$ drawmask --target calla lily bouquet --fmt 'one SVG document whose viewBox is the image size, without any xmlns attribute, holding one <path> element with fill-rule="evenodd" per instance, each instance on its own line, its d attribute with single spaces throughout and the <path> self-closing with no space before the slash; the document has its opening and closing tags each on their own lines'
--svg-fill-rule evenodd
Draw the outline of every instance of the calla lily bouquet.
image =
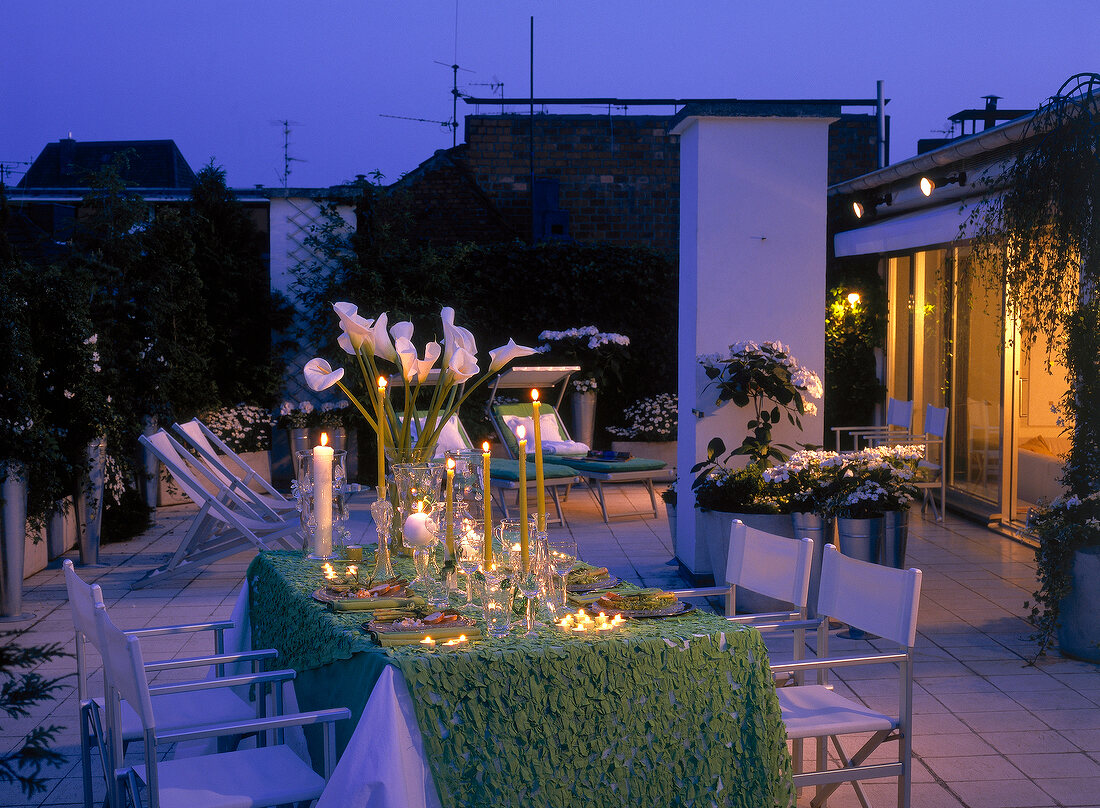
<svg viewBox="0 0 1100 808">
<path fill-rule="evenodd" d="M 534 349 L 518 345 L 511 338 L 506 345 L 490 350 L 490 366 L 480 378 L 475 338 L 469 330 L 455 324 L 453 308 L 444 307 L 440 313 L 444 338 L 442 342 L 428 342 L 421 353 L 413 343 L 413 323 L 404 321 L 389 326 L 386 312 L 373 319 L 362 318 L 354 304 L 340 301 L 332 305 L 340 321 L 341 333 L 337 343 L 348 355 L 353 356 L 365 381 L 368 398 L 366 405 L 343 384 L 344 368 L 334 368 L 324 359 L 314 358 L 305 365 L 304 374 L 308 386 L 316 392 L 337 386 L 401 461 L 427 459 L 445 425 L 475 389 L 501 370 L 514 359 L 536 353 Z M 387 373 L 400 372 L 406 392 L 400 415 L 386 393 Z M 431 394 L 424 423 L 412 428 L 417 401 L 424 386 L 430 387 Z M 429 379 L 434 370 L 438 375 Z"/>
</svg>

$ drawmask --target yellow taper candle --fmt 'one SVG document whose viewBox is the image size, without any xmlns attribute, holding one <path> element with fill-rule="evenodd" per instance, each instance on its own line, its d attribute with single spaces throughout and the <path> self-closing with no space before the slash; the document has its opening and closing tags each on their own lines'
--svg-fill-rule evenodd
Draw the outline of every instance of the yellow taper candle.
<svg viewBox="0 0 1100 808">
<path fill-rule="evenodd" d="M 529 541 L 526 454 L 526 429 L 522 425 L 517 428 L 516 433 L 518 442 L 519 500 L 519 508 L 522 569 L 525 574 L 529 571 Z"/>
<path fill-rule="evenodd" d="M 536 486 L 536 520 L 537 528 L 541 533 L 546 531 L 546 506 L 544 482 L 543 456 L 541 435 L 539 394 L 537 389 L 533 389 L 531 393 L 533 405 L 533 422 Z"/>
<path fill-rule="evenodd" d="M 483 554 L 485 566 L 488 570 L 493 561 L 492 536 L 491 474 L 491 459 L 489 442 L 485 441 L 483 445 L 482 457 L 483 461 L 483 493 L 484 515 L 484 550 Z"/>
<path fill-rule="evenodd" d="M 379 375 L 378 382 L 378 405 L 376 411 L 378 448 L 377 453 L 379 498 L 384 498 L 386 494 L 385 469 L 385 456 L 384 451 L 386 440 L 386 434 L 385 399 L 387 391 L 387 379 Z"/>
<path fill-rule="evenodd" d="M 447 458 L 446 463 L 445 524 L 445 547 L 447 559 L 455 559 L 453 519 L 454 480 L 456 464 L 454 458 Z"/>
</svg>

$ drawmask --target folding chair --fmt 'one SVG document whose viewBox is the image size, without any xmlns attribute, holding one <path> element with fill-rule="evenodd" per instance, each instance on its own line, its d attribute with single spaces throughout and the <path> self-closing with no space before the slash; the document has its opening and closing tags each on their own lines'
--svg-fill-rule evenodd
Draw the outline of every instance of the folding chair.
<svg viewBox="0 0 1100 808">
<path fill-rule="evenodd" d="M 99 643 L 104 662 L 109 758 L 116 765 L 112 804 L 121 808 L 127 795 L 136 808 L 142 808 L 142 785 L 151 808 L 232 808 L 307 803 L 319 797 L 331 773 L 335 751 L 334 721 L 350 717 L 350 711 L 344 708 L 223 722 L 196 728 L 167 728 L 161 723 L 153 702 L 153 693 L 170 694 L 220 688 L 231 682 L 235 685 L 268 684 L 273 674 L 261 674 L 150 689 L 139 641 L 116 628 L 101 605 L 95 608 L 95 619 Z M 158 761 L 158 745 L 233 736 L 255 733 L 260 737 L 256 748 L 164 761 Z M 285 727 L 325 724 L 323 777 L 282 742 Z M 144 764 L 123 769 L 120 742 L 122 735 L 122 698 L 131 705 L 140 722 Z M 293 671 L 279 672 L 282 678 L 293 677 Z"/>
<path fill-rule="evenodd" d="M 902 440 L 912 435 L 913 402 L 889 398 L 887 406 L 886 421 L 885 425 L 838 426 L 831 428 L 835 436 L 836 451 L 842 451 L 843 433 L 852 436 L 853 449 L 859 450 L 859 439 L 878 442 L 889 441 L 895 437 Z"/>
<path fill-rule="evenodd" d="M 579 447 L 580 454 L 554 453 L 543 457 L 550 457 L 553 463 L 570 467 L 577 475 L 585 480 L 589 491 L 600 507 L 605 524 L 615 518 L 629 518 L 635 516 L 657 516 L 657 501 L 653 482 L 668 465 L 663 461 L 643 458 L 632 458 L 625 460 L 603 460 L 586 457 L 588 447 L 572 441 L 555 407 L 545 402 L 541 407 L 542 417 L 553 416 L 547 423 L 556 426 L 556 433 L 549 438 L 544 433 L 544 441 L 566 448 L 570 445 Z M 518 444 L 514 428 L 525 419 L 533 423 L 533 407 L 531 403 L 502 404 L 494 402 L 490 407 L 490 418 L 511 458 L 518 458 Z M 645 510 L 633 509 L 616 513 L 608 513 L 604 484 L 619 485 L 631 482 L 642 482 L 649 495 L 651 507 Z"/>
<path fill-rule="evenodd" d="M 138 440 L 160 460 L 200 510 L 169 562 L 134 583 L 133 588 L 144 587 L 169 576 L 248 549 L 268 550 L 279 544 L 289 549 L 300 547 L 300 521 L 296 514 L 283 517 L 257 508 L 254 503 L 244 498 L 215 475 L 202 463 L 190 456 L 182 446 L 163 429 L 151 436 L 141 435 Z M 209 483 L 215 493 L 208 491 L 199 480 Z"/>
<path fill-rule="evenodd" d="M 938 408 L 928 403 L 924 416 L 923 433 L 904 436 L 898 436 L 888 439 L 877 437 L 871 440 L 872 444 L 888 443 L 892 445 L 921 445 L 925 446 L 924 457 L 918 463 L 917 469 L 919 477 L 913 486 L 923 491 L 923 496 L 921 509 L 922 515 L 930 505 L 936 521 L 942 521 L 943 517 L 947 479 L 944 466 L 946 460 L 945 439 L 950 408 Z M 940 495 L 938 509 L 933 493 L 934 489 L 939 489 Z M 938 446 L 938 452 L 931 451 Z"/>
<path fill-rule="evenodd" d="M 817 738 L 816 771 L 794 773 L 795 787 L 817 786 L 811 805 L 818 808 L 842 782 L 851 782 L 862 805 L 869 805 L 859 780 L 898 777 L 898 807 L 909 808 L 912 776 L 912 737 L 911 733 L 913 686 L 912 665 L 922 573 L 918 569 L 899 570 L 843 556 L 831 543 L 824 548 L 817 612 L 826 621 L 830 616 L 898 644 L 903 650 L 832 658 L 828 656 L 828 633 L 819 631 L 818 659 L 772 663 L 773 671 L 801 673 L 817 670 L 818 684 L 779 688 L 777 694 L 789 740 Z M 824 674 L 835 667 L 896 663 L 899 667 L 899 713 L 897 717 L 875 711 L 827 686 Z M 897 761 L 872 764 L 864 763 L 874 750 L 887 741 L 899 742 Z M 866 735 L 871 735 L 855 753 L 849 756 L 840 744 L 840 735 Z M 831 739 L 842 768 L 828 769 L 826 738 Z"/>
<path fill-rule="evenodd" d="M 275 515 L 297 510 L 296 502 L 286 498 L 205 425 L 196 418 L 183 424 L 175 423 L 172 428 L 194 451 L 212 474 L 233 491 L 239 493 L 242 498 L 254 503 L 257 509 Z M 218 452 L 237 466 L 237 470 L 232 469 L 220 456 Z"/>
<path fill-rule="evenodd" d="M 544 488 L 552 500 L 556 517 L 547 516 L 547 523 L 565 526 L 567 522 L 561 503 L 566 500 L 573 484 L 580 482 L 577 474 L 570 467 L 555 463 L 543 462 Z M 518 502 L 519 478 L 519 460 L 492 457 L 490 464 L 490 476 L 491 488 L 504 519 L 510 518 L 510 508 L 507 501 L 507 492 L 515 492 Z M 480 448 L 474 445 L 456 413 L 448 421 L 441 431 L 434 456 L 441 457 L 448 451 L 481 452 Z M 536 481 L 535 464 L 527 460 L 526 467 L 527 489 L 531 492 L 535 491 Z M 423 425 L 426 413 L 417 411 L 417 425 Z"/>
<path fill-rule="evenodd" d="M 93 795 L 91 749 L 98 748 L 103 766 L 103 774 L 109 789 L 112 783 L 103 723 L 104 699 L 90 696 L 86 643 L 98 644 L 94 615 L 96 606 L 104 606 L 100 586 L 86 584 L 77 574 L 70 559 L 62 562 L 75 633 L 75 649 L 81 742 L 81 758 L 85 808 L 92 808 Z M 182 728 L 196 725 L 256 718 L 263 705 L 253 706 L 228 689 L 197 692 L 193 694 L 153 695 L 153 707 L 162 726 Z M 214 635 L 214 655 L 147 663 L 145 672 L 214 666 L 220 677 L 226 664 L 250 662 L 255 674 L 261 661 L 276 658 L 277 651 L 270 649 L 231 654 L 224 654 L 224 632 L 235 627 L 231 621 L 216 621 L 206 623 L 146 628 L 123 632 L 137 638 L 210 632 Z M 123 751 L 128 743 L 142 738 L 140 720 L 128 703 L 123 703 L 121 719 Z"/>
</svg>

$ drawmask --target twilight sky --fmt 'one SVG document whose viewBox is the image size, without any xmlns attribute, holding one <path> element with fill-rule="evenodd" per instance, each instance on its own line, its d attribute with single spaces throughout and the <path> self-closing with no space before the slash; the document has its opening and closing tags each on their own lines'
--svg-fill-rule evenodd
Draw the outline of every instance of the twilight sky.
<svg viewBox="0 0 1100 808">
<path fill-rule="evenodd" d="M 509 98 L 528 94 L 529 16 L 535 17 L 535 94 L 547 96 L 802 98 L 873 98 L 876 79 L 884 79 L 892 123 L 891 160 L 914 155 L 917 138 L 939 136 L 952 112 L 983 105 L 982 94 L 1002 95 L 1002 108 L 1033 108 L 1076 72 L 1100 71 L 1100 50 L 1095 37 L 1100 8 L 1096 0 L 786 0 L 400 0 L 1 0 L 3 77 L 0 95 L 0 164 L 32 160 L 46 143 L 71 134 L 79 141 L 173 138 L 195 170 L 212 158 L 226 169 L 231 187 L 283 184 L 283 119 L 292 121 L 290 186 L 324 187 L 379 170 L 391 182 L 452 142 L 442 125 L 382 117 L 392 115 L 444 121 L 451 117 L 451 62 L 475 72 L 460 72 L 460 91 L 491 96 L 490 82 L 503 81 Z M 459 121 L 475 108 L 459 102 Z"/>
</svg>

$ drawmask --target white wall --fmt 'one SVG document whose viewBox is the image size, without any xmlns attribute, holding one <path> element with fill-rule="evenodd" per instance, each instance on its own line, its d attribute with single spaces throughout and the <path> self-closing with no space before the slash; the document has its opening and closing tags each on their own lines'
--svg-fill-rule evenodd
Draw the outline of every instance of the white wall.
<svg viewBox="0 0 1100 808">
<path fill-rule="evenodd" d="M 731 342 L 746 339 L 783 341 L 802 364 L 823 375 L 824 342 L 828 126 L 833 118 L 725 118 L 691 117 L 679 124 L 681 163 L 679 354 L 679 423 L 677 557 L 688 571 L 698 574 L 710 572 L 705 548 L 697 544 L 689 468 L 705 456 L 706 444 L 717 435 L 732 449 L 741 444 L 752 411 L 728 405 L 715 413 L 713 390 L 700 394 L 704 378 L 695 361 L 697 355 L 727 351 Z M 807 417 L 802 434 L 785 424 L 773 433 L 779 443 L 823 443 L 821 417 Z M 698 419 L 693 410 L 707 413 Z"/>
</svg>

